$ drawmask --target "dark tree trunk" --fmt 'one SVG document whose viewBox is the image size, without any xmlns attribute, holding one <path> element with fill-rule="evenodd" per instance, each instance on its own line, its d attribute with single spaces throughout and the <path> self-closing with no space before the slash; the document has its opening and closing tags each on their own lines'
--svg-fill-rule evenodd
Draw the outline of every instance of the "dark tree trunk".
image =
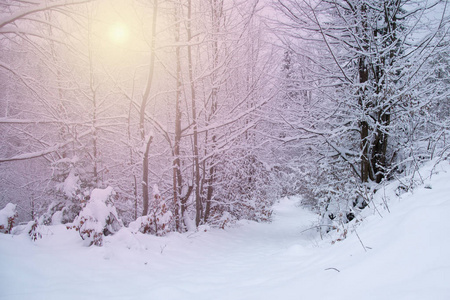
<svg viewBox="0 0 450 300">
<path fill-rule="evenodd" d="M 374 174 L 372 179 L 379 183 L 382 181 L 385 176 L 387 165 L 387 160 L 386 158 L 388 142 L 388 135 L 387 128 L 390 124 L 390 113 L 381 113 L 379 118 L 379 122 L 383 128 L 378 128 L 376 133 L 376 137 L 373 144 L 371 163 L 372 163 L 372 169 Z"/>
<path fill-rule="evenodd" d="M 361 181 L 364 182 L 368 182 L 370 175 L 370 168 L 369 151 L 369 147 L 368 136 L 369 126 L 367 122 L 366 121 L 362 121 L 360 125 L 361 137 L 360 135 L 361 141 L 360 139 L 362 155 L 361 158 Z"/>
<path fill-rule="evenodd" d="M 369 125 L 366 120 L 360 120 L 360 136 L 361 158 L 361 182 L 368 182 L 370 174 L 370 168 L 369 145 Z M 369 71 L 366 65 L 365 57 L 359 57 L 359 79 L 360 83 L 367 83 L 369 76 Z M 361 88 L 359 98 L 359 105 L 363 111 L 363 115 L 365 115 L 368 108 L 368 102 L 365 94 L 365 90 Z"/>
</svg>

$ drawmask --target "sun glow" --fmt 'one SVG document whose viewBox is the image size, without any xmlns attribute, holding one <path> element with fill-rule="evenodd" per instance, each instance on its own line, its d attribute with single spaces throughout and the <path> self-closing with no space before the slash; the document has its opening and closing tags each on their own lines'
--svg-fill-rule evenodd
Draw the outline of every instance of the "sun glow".
<svg viewBox="0 0 450 300">
<path fill-rule="evenodd" d="M 123 44 L 127 42 L 129 37 L 129 32 L 127 26 L 123 23 L 114 23 L 109 29 L 109 39 L 114 43 L 119 44 Z"/>
<path fill-rule="evenodd" d="M 149 21 L 143 15 L 144 11 L 137 6 L 138 2 L 131 1 L 127 0 L 100 0 L 91 2 L 91 14 L 90 33 L 91 43 L 89 44 L 92 48 L 91 54 L 95 56 L 96 63 L 115 68 L 128 66 L 141 59 L 148 53 L 148 47 L 147 40 L 144 34 L 144 29 Z M 133 2 L 136 6 L 129 5 Z"/>
</svg>

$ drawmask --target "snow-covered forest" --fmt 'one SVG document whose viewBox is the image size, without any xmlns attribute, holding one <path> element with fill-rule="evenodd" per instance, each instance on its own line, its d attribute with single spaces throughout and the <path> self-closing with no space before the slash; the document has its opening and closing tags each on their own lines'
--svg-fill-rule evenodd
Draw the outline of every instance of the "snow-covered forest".
<svg viewBox="0 0 450 300">
<path fill-rule="evenodd" d="M 419 235 L 407 234 L 394 246 L 378 237 L 404 221 L 418 233 L 430 235 L 413 220 L 433 223 L 438 233 L 446 234 L 443 215 L 449 204 L 446 181 L 450 157 L 450 4 L 444 0 L 3 0 L 0 7 L 0 278 L 9 288 L 0 287 L 0 299 L 75 299 L 77 293 L 69 283 L 85 267 L 101 278 L 99 291 L 84 289 L 83 299 L 95 299 L 115 295 L 121 299 L 147 299 L 138 286 L 132 293 L 111 289 L 101 280 L 119 280 L 111 275 L 129 262 L 119 286 L 124 290 L 133 273 L 160 272 L 162 285 L 151 294 L 158 299 L 263 299 L 285 286 L 284 298 L 293 299 L 301 293 L 292 280 L 309 275 L 307 299 L 341 299 L 351 289 L 364 299 L 387 299 L 383 293 L 365 294 L 364 286 L 350 287 L 342 277 L 332 287 L 343 291 L 314 296 L 313 290 L 342 271 L 326 261 L 333 252 L 346 256 L 352 245 L 367 254 L 372 250 L 370 243 L 391 249 L 395 255 L 404 247 L 410 247 Z M 45 289 L 25 266 L 32 263 L 34 248 L 45 263 L 30 270 L 46 279 L 61 277 L 61 286 L 68 286 L 69 296 Z M 429 246 L 425 252 L 442 262 L 442 271 L 433 273 L 439 264 L 421 260 L 422 267 L 414 276 L 450 276 L 450 262 Z M 450 298 L 450 290 L 441 280 L 428 280 L 416 297 L 421 299 L 433 287 L 433 299 Z M 194 291 L 199 282 L 182 279 L 182 285 L 171 286 L 169 281 L 184 278 L 181 274 L 199 278 L 231 293 L 214 293 L 204 288 Z M 232 280 L 233 274 L 252 267 L 278 272 L 280 279 L 247 271 Z M 70 269 L 71 276 L 42 270 L 43 266 L 62 263 Z M 370 269 L 387 256 L 377 249 L 365 265 Z M 359 273 L 360 266 L 353 261 L 330 259 Z M 209 257 L 223 252 L 220 247 L 228 249 L 230 270 L 225 261 Z M 311 261 L 298 266 L 307 269 L 296 272 L 286 266 L 298 259 Z M 31 286 L 42 294 L 21 294 L 16 286 Z M 367 271 L 345 279 L 381 277 Z M 205 262 L 221 269 L 217 281 Z M 319 261 L 322 276 L 311 268 L 312 261 Z M 432 214 L 442 215 L 442 223 L 433 222 Z M 252 289 L 268 283 L 267 289 L 254 293 Z M 397 203 L 399 199 L 411 199 L 411 206 Z M 434 204 L 419 204 L 432 195 Z M 247 255 L 259 248 L 263 249 L 252 259 Z M 396 273 L 404 279 L 403 262 Z M 276 257 L 263 268 L 269 253 Z M 108 267 L 93 261 L 107 259 Z M 80 259 L 83 266 L 69 266 Z M 67 261 L 65 254 L 72 253 L 75 257 Z M 375 217 L 387 217 L 385 223 Z M 358 235 L 360 225 L 365 236 Z M 242 278 L 248 285 L 236 283 Z"/>
</svg>

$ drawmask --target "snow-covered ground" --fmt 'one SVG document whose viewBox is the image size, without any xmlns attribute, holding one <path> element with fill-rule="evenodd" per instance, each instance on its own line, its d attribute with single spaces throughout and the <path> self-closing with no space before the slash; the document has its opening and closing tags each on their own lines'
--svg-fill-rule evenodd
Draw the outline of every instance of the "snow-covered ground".
<svg viewBox="0 0 450 300">
<path fill-rule="evenodd" d="M 131 233 L 125 228 L 113 236 L 105 238 L 104 247 L 85 247 L 76 230 L 67 231 L 63 225 L 49 227 L 40 241 L 32 242 L 27 235 L 0 235 L 0 299 L 46 299 L 197 299 L 384 299 L 450 299 L 450 164 L 445 162 L 436 168 L 437 173 L 411 193 L 404 194 L 398 199 L 394 195 L 395 184 L 388 186 L 381 194 L 391 199 L 389 205 L 390 213 L 382 206 L 366 208 L 366 213 L 372 213 L 355 228 L 351 223 L 348 228 L 350 232 L 344 241 L 336 241 L 340 233 L 321 239 L 316 230 L 308 230 L 317 218 L 314 214 L 297 206 L 298 198 L 281 199 L 274 208 L 274 221 L 269 224 L 242 222 L 225 230 L 211 229 L 183 234 L 172 233 L 165 237 L 158 237 Z"/>
</svg>

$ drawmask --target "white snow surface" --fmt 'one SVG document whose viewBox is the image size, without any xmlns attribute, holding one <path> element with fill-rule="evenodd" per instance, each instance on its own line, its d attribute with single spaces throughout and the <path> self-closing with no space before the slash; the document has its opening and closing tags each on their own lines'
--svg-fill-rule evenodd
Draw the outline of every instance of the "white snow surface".
<svg viewBox="0 0 450 300">
<path fill-rule="evenodd" d="M 235 227 L 182 234 L 174 233 L 161 237 L 131 233 L 126 227 L 105 239 L 103 247 L 85 247 L 77 232 L 60 225 L 46 227 L 43 239 L 33 243 L 26 234 L 16 236 L 0 234 L 0 299 L 17 300 L 50 299 L 215 299 L 387 299 L 450 299 L 450 221 L 450 164 L 446 162 L 435 169 L 435 174 L 422 185 L 398 198 L 394 194 L 395 184 L 388 186 L 380 195 L 390 198 L 389 207 L 390 213 L 380 204 L 377 208 L 379 213 L 372 207 L 365 210 L 372 213 L 356 226 L 350 222 L 347 239 L 336 242 L 339 233 L 321 239 L 316 230 L 307 230 L 318 217 L 297 205 L 299 198 L 282 198 L 274 208 L 274 219 L 272 223 L 239 222 Z"/>
</svg>

